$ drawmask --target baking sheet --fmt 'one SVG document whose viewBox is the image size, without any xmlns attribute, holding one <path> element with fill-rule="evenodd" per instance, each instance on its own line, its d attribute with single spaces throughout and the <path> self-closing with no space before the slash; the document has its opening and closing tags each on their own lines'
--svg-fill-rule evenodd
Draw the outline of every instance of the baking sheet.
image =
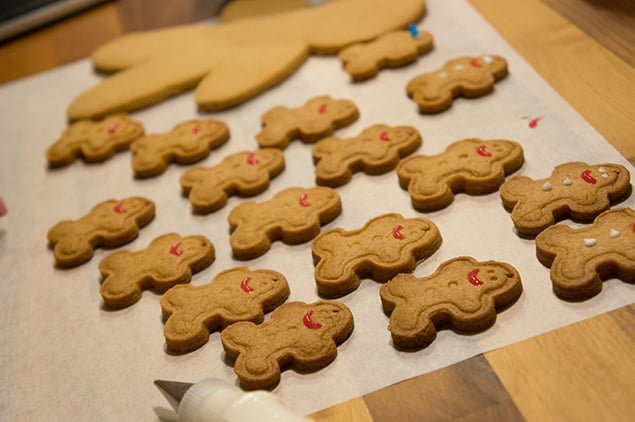
<svg viewBox="0 0 635 422">
<path fill-rule="evenodd" d="M 209 376 L 236 382 L 232 367 L 225 363 L 218 333 L 212 334 L 208 344 L 189 354 L 175 355 L 165 352 L 158 293 L 146 292 L 139 303 L 120 311 L 106 311 L 100 306 L 98 261 L 112 251 L 98 249 L 90 262 L 72 270 L 54 270 L 52 254 L 46 247 L 46 231 L 59 220 L 80 217 L 99 201 L 139 194 L 156 202 L 157 216 L 127 248 L 138 251 L 162 233 L 205 234 L 215 243 L 217 259 L 208 269 L 194 276 L 192 284 L 205 284 L 221 271 L 244 263 L 231 261 L 227 215 L 242 200 L 232 197 L 224 209 L 206 216 L 193 215 L 188 201 L 181 196 L 178 180 L 186 168 L 174 165 L 161 177 L 137 182 L 132 176 L 129 153 L 122 153 L 100 165 L 78 163 L 56 171 L 47 170 L 43 151 L 65 127 L 64 110 L 74 96 L 98 80 L 85 60 L 0 88 L 0 192 L 9 206 L 9 216 L 0 219 L 0 261 L 2 292 L 0 299 L 0 420 L 151 420 L 169 416 L 168 405 L 152 384 L 155 378 L 193 382 Z M 429 0 L 429 14 L 419 26 L 435 35 L 435 49 L 412 66 L 383 72 L 368 83 L 350 84 L 336 57 L 313 57 L 295 74 L 276 88 L 233 110 L 210 115 L 228 122 L 232 139 L 201 164 L 211 166 L 233 152 L 255 147 L 260 115 L 274 105 L 296 106 L 321 93 L 354 100 L 362 112 L 358 122 L 337 132 L 340 137 L 353 136 L 371 124 L 412 125 L 419 129 L 425 141 L 419 153 L 436 154 L 456 140 L 469 137 L 514 139 L 523 145 L 526 161 L 518 173 L 535 178 L 547 177 L 555 165 L 568 161 L 615 162 L 634 169 L 593 129 L 464 1 Z M 481 260 L 494 259 L 511 263 L 520 271 L 525 291 L 516 304 L 498 316 L 495 326 L 481 334 L 466 336 L 443 330 L 429 347 L 413 353 L 399 352 L 391 346 L 387 317 L 383 314 L 379 297 L 380 283 L 365 279 L 358 290 L 340 299 L 353 310 L 356 327 L 350 339 L 338 348 L 338 358 L 326 368 L 308 375 L 287 370 L 275 391 L 288 406 L 305 414 L 494 349 L 634 302 L 635 286 L 615 280 L 606 281 L 602 294 L 582 303 L 566 303 L 553 296 L 548 271 L 535 258 L 534 241 L 519 238 L 496 193 L 479 197 L 459 195 L 449 208 L 423 215 L 437 224 L 445 241 L 439 251 L 415 270 L 417 277 L 432 273 L 442 261 L 465 254 Z M 433 116 L 421 116 L 405 94 L 405 84 L 415 75 L 438 68 L 447 60 L 460 54 L 498 53 L 508 59 L 511 75 L 496 85 L 495 93 L 477 100 L 457 100 L 449 111 Z M 399 188 L 395 172 L 379 176 L 356 174 L 351 183 L 339 188 L 344 211 L 329 227 L 358 228 L 371 218 L 387 212 L 399 212 L 408 217 L 422 215 L 412 208 L 407 193 Z M 252 268 L 271 268 L 286 274 L 291 287 L 291 300 L 316 301 L 310 245 L 288 246 L 277 241 L 266 255 L 246 263 Z M 314 185 L 310 147 L 295 141 L 285 152 L 287 170 L 272 182 L 269 190 L 253 199 L 261 202 L 286 187 Z M 164 132 L 179 122 L 198 115 L 190 92 L 134 115 L 144 123 L 147 133 Z M 535 129 L 528 128 L 528 118 L 544 116 Z M 635 206 L 634 196 L 619 206 Z"/>
</svg>

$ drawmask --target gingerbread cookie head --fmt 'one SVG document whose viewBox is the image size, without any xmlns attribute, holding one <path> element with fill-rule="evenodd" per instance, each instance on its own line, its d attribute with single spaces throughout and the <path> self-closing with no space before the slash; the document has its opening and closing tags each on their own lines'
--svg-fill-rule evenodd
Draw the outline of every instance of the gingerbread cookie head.
<svg viewBox="0 0 635 422">
<path fill-rule="evenodd" d="M 104 303 L 107 307 L 117 309 L 129 306 L 140 300 L 143 290 L 151 287 L 161 293 L 177 284 L 189 282 L 193 273 L 203 270 L 213 262 L 215 255 L 215 250 L 212 243 L 206 238 L 202 236 L 191 236 L 183 237 L 175 233 L 170 233 L 154 239 L 146 249 L 138 252 L 120 251 L 109 255 L 100 262 L 99 269 L 104 278 L 100 291 Z"/>
<path fill-rule="evenodd" d="M 319 295 L 327 297 L 336 297 L 344 295 L 356 289 L 363 278 L 370 278 L 382 282 L 394 277 L 397 273 L 412 271 L 415 267 L 417 262 L 433 254 L 441 246 L 442 239 L 438 229 L 430 220 L 419 218 L 405 218 L 398 214 L 387 214 L 372 219 L 363 228 L 348 232 L 341 229 L 333 229 L 319 235 L 312 243 L 312 252 L 315 265 L 315 278 Z"/>
<path fill-rule="evenodd" d="M 100 121 L 81 120 L 73 124 L 65 130 L 57 141 L 49 147 L 46 154 L 48 162 L 51 167 L 58 167 L 70 164 L 80 157 L 89 162 L 97 162 L 106 160 L 117 152 L 128 148 L 133 141 L 145 134 L 142 124 L 124 114 L 118 114 L 107 117 Z"/>
<path fill-rule="evenodd" d="M 222 162 L 211 168 L 194 168 L 184 173 L 180 180 L 183 191 L 188 197 L 195 210 L 199 212 L 213 212 L 223 207 L 226 203 L 229 195 L 254 196 L 267 189 L 270 179 L 281 173 L 284 168 L 284 157 L 281 151 L 274 149 L 263 149 L 256 151 L 244 151 L 226 157 Z"/>
<path fill-rule="evenodd" d="M 436 326 L 441 326 L 447 322 L 461 332 L 476 332 L 486 329 L 494 323 L 497 311 L 515 302 L 522 292 L 520 274 L 509 264 L 493 261 L 480 262 L 470 257 L 458 257 L 443 263 L 434 274 L 420 279 L 408 274 L 400 274 L 382 286 L 380 294 L 384 311 L 390 318 L 389 330 L 395 346 L 402 348 L 421 348 L 431 343 L 436 336 Z"/>
<path fill-rule="evenodd" d="M 196 349 L 208 341 L 210 332 L 220 330 L 231 324 L 241 321 L 263 322 L 265 312 L 269 312 L 284 302 L 290 294 L 286 278 L 278 272 L 269 270 L 257 270 L 253 271 L 243 267 L 239 267 L 219 273 L 209 284 L 201 286 L 179 285 L 169 290 L 161 299 L 161 305 L 166 322 L 164 331 L 167 347 L 173 351 L 186 352 Z"/>
<path fill-rule="evenodd" d="M 301 107 L 290 109 L 286 107 L 276 107 L 270 110 L 262 116 L 262 131 L 255 136 L 261 148 L 274 148 L 285 149 L 293 139 L 299 139 L 305 142 L 314 142 L 331 134 L 336 129 L 350 124 L 357 120 L 359 113 L 357 108 L 353 102 L 343 99 L 334 99 L 329 96 L 320 96 L 309 100 Z"/>
<path fill-rule="evenodd" d="M 133 197 L 122 200 L 108 200 L 97 205 L 86 215 L 77 220 L 60 222 L 50 229 L 47 235 L 49 245 L 53 248 L 56 264 L 60 267 L 73 267 L 81 264 L 91 259 L 93 255 L 93 249 L 98 246 L 115 247 L 133 240 L 138 234 L 140 227 L 144 226 L 154 218 L 155 210 L 154 204 L 147 199 L 140 197 Z"/>
<path fill-rule="evenodd" d="M 609 208 L 610 204 L 619 200 L 630 192 L 630 173 L 625 167 L 615 164 L 604 164 L 592 165 L 581 162 L 573 162 L 557 166 L 548 179 L 533 180 L 527 177 L 514 177 L 501 186 L 501 198 L 506 208 L 512 210 L 512 219 L 517 230 L 521 235 L 532 236 L 536 235 L 562 217 L 569 216 L 576 220 L 588 221 Z"/>
<path fill-rule="evenodd" d="M 599 215 L 590 226 L 575 229 L 560 224 L 546 229 L 536 237 L 536 250 L 539 261 L 551 269 L 551 278 L 555 295 L 566 300 L 584 300 L 599 294 L 602 288 L 602 281 L 613 276 L 629 283 L 635 283 L 635 210 L 628 208 L 607 211 Z"/>
<path fill-rule="evenodd" d="M 234 324 L 221 332 L 221 340 L 228 357 L 235 360 L 234 369 L 244 389 L 272 388 L 280 382 L 281 368 L 288 365 L 304 371 L 315 371 L 328 365 L 337 355 L 337 345 L 343 342 L 350 336 L 354 325 L 352 312 L 344 305 L 336 302 L 319 301 L 311 304 L 292 302 L 281 306 L 273 312 L 270 320 L 260 325 L 247 322 Z"/>
<path fill-rule="evenodd" d="M 461 57 L 447 62 L 441 69 L 418 76 L 409 82 L 406 89 L 408 94 L 418 105 L 421 113 L 435 113 L 443 111 L 450 107 L 454 98 L 460 96 L 471 98 L 483 96 L 493 91 L 495 82 L 506 76 L 508 72 L 507 62 L 504 58 L 494 55 L 481 55 L 483 56 Z"/>
</svg>

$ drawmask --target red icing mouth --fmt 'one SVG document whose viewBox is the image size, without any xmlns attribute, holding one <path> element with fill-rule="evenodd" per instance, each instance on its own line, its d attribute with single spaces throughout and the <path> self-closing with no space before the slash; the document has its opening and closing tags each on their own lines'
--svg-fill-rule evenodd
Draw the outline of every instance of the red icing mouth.
<svg viewBox="0 0 635 422">
<path fill-rule="evenodd" d="M 471 284 L 475 286 L 479 286 L 484 284 L 482 281 L 477 278 L 478 272 L 479 274 L 480 269 L 477 268 L 472 270 L 467 274 L 467 279 Z"/>
<path fill-rule="evenodd" d="M 182 250 L 180 249 L 181 243 L 182 242 L 178 242 L 170 246 L 170 248 L 169 253 L 175 256 L 180 257 L 182 254 Z"/>
<path fill-rule="evenodd" d="M 390 138 L 387 132 L 381 132 L 380 137 L 381 140 L 384 141 L 389 141 L 390 139 Z"/>
<path fill-rule="evenodd" d="M 320 114 L 324 114 L 327 110 L 327 105 L 328 104 L 324 103 L 319 106 L 318 111 Z"/>
<path fill-rule="evenodd" d="M 486 150 L 486 145 L 482 145 L 478 147 L 477 146 L 476 150 L 478 154 L 484 157 L 491 157 L 492 155 L 491 153 Z"/>
<path fill-rule="evenodd" d="M 192 132 L 193 134 L 198 136 L 201 132 L 201 128 L 199 126 L 195 126 L 192 130 Z"/>
<path fill-rule="evenodd" d="M 300 197 L 299 202 L 302 207 L 308 207 L 309 205 L 309 203 L 307 201 L 308 195 L 305 193 L 303 193 Z"/>
<path fill-rule="evenodd" d="M 313 310 L 308 310 L 305 314 L 303 318 L 303 323 L 307 328 L 312 329 L 318 329 L 320 328 L 324 325 L 318 322 L 315 322 L 312 320 Z"/>
<path fill-rule="evenodd" d="M 401 230 L 405 227 L 402 225 L 395 225 L 392 230 L 392 236 L 396 239 L 401 240 L 405 238 L 405 237 L 401 232 Z"/>
<path fill-rule="evenodd" d="M 246 162 L 250 165 L 255 165 L 259 163 L 259 160 L 256 158 L 254 153 L 251 152 L 247 154 Z"/>
<path fill-rule="evenodd" d="M 580 177 L 586 182 L 590 184 L 596 184 L 597 180 L 592 176 L 591 175 L 591 170 L 585 170 L 581 173 Z"/>
<path fill-rule="evenodd" d="M 477 58 L 471 58 L 469 62 L 470 65 L 476 68 L 482 68 L 482 64 L 480 62 Z"/>
<path fill-rule="evenodd" d="M 240 285 L 240 287 L 244 292 L 249 293 L 253 292 L 254 289 L 252 288 L 248 285 L 251 280 L 251 278 L 249 277 L 245 277 L 242 281 Z"/>
<path fill-rule="evenodd" d="M 126 210 L 123 205 L 123 203 L 122 201 L 118 201 L 113 208 L 114 211 L 119 214 L 122 214 L 126 212 Z"/>
<path fill-rule="evenodd" d="M 109 135 L 114 135 L 117 131 L 120 125 L 119 123 L 115 123 L 113 124 L 107 128 L 107 131 Z"/>
</svg>

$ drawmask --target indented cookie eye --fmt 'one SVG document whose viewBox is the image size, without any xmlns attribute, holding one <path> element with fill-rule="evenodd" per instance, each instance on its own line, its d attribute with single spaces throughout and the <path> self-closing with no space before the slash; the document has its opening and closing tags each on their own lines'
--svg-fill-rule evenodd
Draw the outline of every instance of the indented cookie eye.
<svg viewBox="0 0 635 422">
<path fill-rule="evenodd" d="M 459 159 L 464 159 L 468 158 L 468 155 L 466 154 L 460 154 L 459 157 Z"/>
<path fill-rule="evenodd" d="M 495 270 L 493 269 L 489 269 L 485 271 L 489 274 L 494 274 L 495 272 Z"/>
<path fill-rule="evenodd" d="M 498 279 L 498 277 L 496 276 L 492 276 L 491 275 L 490 280 L 495 281 L 499 280 Z"/>
</svg>

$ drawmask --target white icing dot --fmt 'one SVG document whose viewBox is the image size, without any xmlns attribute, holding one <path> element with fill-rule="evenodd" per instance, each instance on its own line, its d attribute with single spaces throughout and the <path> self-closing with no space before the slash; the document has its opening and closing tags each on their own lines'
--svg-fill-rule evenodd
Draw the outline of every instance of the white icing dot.
<svg viewBox="0 0 635 422">
<path fill-rule="evenodd" d="M 550 191 L 552 188 L 552 186 L 550 182 L 548 181 L 544 183 L 542 187 L 543 191 Z"/>
<path fill-rule="evenodd" d="M 585 246 L 589 247 L 594 246 L 597 242 L 598 241 L 594 238 L 585 238 L 584 241 Z"/>
<path fill-rule="evenodd" d="M 487 55 L 486 55 L 482 57 L 482 59 L 485 63 L 489 63 L 488 64 L 493 62 L 493 58 L 491 56 Z"/>
<path fill-rule="evenodd" d="M 603 178 L 607 178 L 610 176 L 606 173 L 601 173 L 601 175 Z"/>
<path fill-rule="evenodd" d="M 446 78 L 448 77 L 448 73 L 444 71 L 440 72 L 438 76 L 441 78 Z"/>
<path fill-rule="evenodd" d="M 463 70 L 464 66 L 460 64 L 458 64 L 454 66 L 454 69 L 458 71 Z"/>
<path fill-rule="evenodd" d="M 601 173 L 606 173 L 606 169 L 603 167 L 601 167 L 597 170 Z"/>
<path fill-rule="evenodd" d="M 567 177 L 563 180 L 563 184 L 567 186 L 570 186 L 572 184 L 572 180 L 569 178 Z"/>
<path fill-rule="evenodd" d="M 611 230 L 610 228 L 609 237 L 612 238 L 616 238 L 620 236 L 620 232 L 616 229 L 612 228 Z"/>
</svg>

